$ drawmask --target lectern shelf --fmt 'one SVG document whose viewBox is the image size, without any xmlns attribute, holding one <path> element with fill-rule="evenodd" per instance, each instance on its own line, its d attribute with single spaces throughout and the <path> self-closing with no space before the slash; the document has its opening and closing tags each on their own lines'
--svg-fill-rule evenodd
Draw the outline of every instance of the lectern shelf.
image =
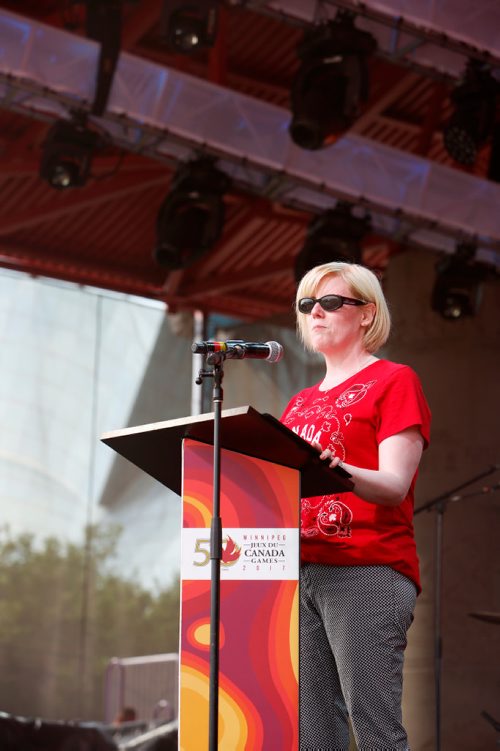
<svg viewBox="0 0 500 751">
<path fill-rule="evenodd" d="M 332 470 L 320 461 L 316 450 L 308 443 L 295 434 L 270 415 L 258 413 L 251 405 L 222 411 L 221 446 L 255 458 L 263 459 L 299 470 L 301 474 L 301 495 L 305 497 L 352 490 L 353 485 L 348 473 L 339 466 Z M 213 443 L 213 412 L 201 415 L 177 419 L 114 431 L 103 435 L 102 441 L 131 462 L 179 495 L 182 487 L 182 460 L 181 446 L 183 438 L 190 438 L 209 444 Z"/>
</svg>

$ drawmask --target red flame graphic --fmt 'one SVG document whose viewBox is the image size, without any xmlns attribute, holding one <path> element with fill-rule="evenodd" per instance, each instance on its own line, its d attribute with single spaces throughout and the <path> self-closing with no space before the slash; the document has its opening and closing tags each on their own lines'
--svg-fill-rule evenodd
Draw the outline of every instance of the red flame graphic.
<svg viewBox="0 0 500 751">
<path fill-rule="evenodd" d="M 241 548 L 234 541 L 230 536 L 225 537 L 223 542 L 222 559 L 222 563 L 225 565 L 231 565 L 235 563 L 239 558 L 241 553 Z"/>
</svg>

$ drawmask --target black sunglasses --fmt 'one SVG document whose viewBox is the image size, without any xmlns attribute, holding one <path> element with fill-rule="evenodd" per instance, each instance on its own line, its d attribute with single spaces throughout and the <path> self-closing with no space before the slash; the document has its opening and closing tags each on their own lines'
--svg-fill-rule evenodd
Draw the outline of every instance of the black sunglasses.
<svg viewBox="0 0 500 751">
<path fill-rule="evenodd" d="M 316 303 L 319 303 L 322 309 L 328 312 L 334 311 L 340 308 L 345 304 L 358 306 L 367 304 L 367 302 L 362 300 L 352 298 L 334 294 L 330 294 L 319 298 L 309 298 L 311 297 L 301 298 L 298 302 L 298 310 L 304 314 L 310 314 L 312 311 Z"/>
</svg>

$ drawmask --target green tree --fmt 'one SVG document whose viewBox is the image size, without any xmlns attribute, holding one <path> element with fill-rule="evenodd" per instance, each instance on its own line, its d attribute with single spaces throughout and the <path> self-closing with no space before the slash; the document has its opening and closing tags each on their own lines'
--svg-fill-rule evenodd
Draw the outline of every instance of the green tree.
<svg viewBox="0 0 500 751">
<path fill-rule="evenodd" d="M 119 533 L 117 528 L 98 529 L 94 527 L 87 530 L 85 543 L 80 546 L 50 537 L 39 544 L 32 535 L 11 536 L 8 529 L 0 530 L 0 709 L 13 714 L 58 719 L 102 719 L 103 675 L 109 658 L 178 651 L 179 588 L 177 583 L 165 590 L 154 593 L 147 591 L 137 582 L 121 578 L 111 568 Z"/>
</svg>

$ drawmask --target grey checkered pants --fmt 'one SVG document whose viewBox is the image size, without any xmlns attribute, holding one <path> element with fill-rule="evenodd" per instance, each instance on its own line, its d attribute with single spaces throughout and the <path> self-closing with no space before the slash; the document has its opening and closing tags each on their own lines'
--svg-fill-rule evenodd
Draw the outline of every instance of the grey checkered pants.
<svg viewBox="0 0 500 751">
<path fill-rule="evenodd" d="M 408 751 L 407 735 L 402 724 L 401 710 L 403 662 L 407 631 L 412 622 L 417 588 L 409 579 L 387 566 L 355 566 L 341 567 L 310 563 L 302 565 L 300 591 L 300 751 L 349 751 L 349 716 L 359 751 Z"/>
</svg>

